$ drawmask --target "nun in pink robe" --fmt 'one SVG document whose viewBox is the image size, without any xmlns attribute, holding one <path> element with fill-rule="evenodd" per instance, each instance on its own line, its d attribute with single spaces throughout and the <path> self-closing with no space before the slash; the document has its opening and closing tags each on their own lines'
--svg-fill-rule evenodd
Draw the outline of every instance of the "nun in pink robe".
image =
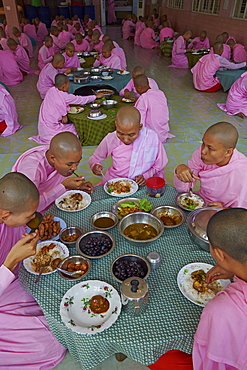
<svg viewBox="0 0 247 370">
<path fill-rule="evenodd" d="M 65 30 L 64 30 L 58 35 L 58 39 L 60 43 L 64 43 L 65 44 L 71 41 L 72 37 L 72 34 L 69 32 Z"/>
<path fill-rule="evenodd" d="M 195 49 L 210 49 L 210 43 L 208 37 L 206 37 L 202 42 L 200 38 L 201 37 L 197 37 L 192 40 L 192 41 L 188 46 L 188 48 Z"/>
<path fill-rule="evenodd" d="M 200 177 L 200 190 L 195 192 L 204 198 L 206 204 L 213 202 L 221 202 L 224 207 L 240 207 L 247 208 L 247 189 L 246 185 L 247 181 L 247 159 L 245 155 L 241 153 L 236 149 L 234 149 L 232 156 L 228 164 L 224 166 L 217 166 L 216 164 L 208 165 L 203 162 L 201 158 L 201 145 L 194 152 L 188 162 L 188 166 L 192 171 L 194 175 Z M 185 183 L 179 180 L 175 174 L 174 176 L 174 185 L 177 191 L 182 192 L 188 192 L 192 183 Z M 195 186 L 196 180 L 194 180 L 193 187 Z"/>
<path fill-rule="evenodd" d="M 122 177 L 134 179 L 139 175 L 143 175 L 145 179 L 154 176 L 158 176 L 164 178 L 164 168 L 167 164 L 168 160 L 165 150 L 158 136 L 154 131 L 144 127 L 140 131 L 138 137 L 129 145 L 124 144 L 117 136 L 115 131 L 108 134 L 100 143 L 92 156 L 90 157 L 88 162 L 91 169 L 96 164 L 98 164 L 110 156 L 112 157 L 112 166 L 108 168 L 104 178 L 104 182 L 100 183 L 101 184 L 111 179 Z"/>
<path fill-rule="evenodd" d="M 9 50 L 10 50 L 7 44 L 7 39 L 5 38 L 1 38 L 0 40 L 0 44 L 2 48 L 4 51 Z"/>
<path fill-rule="evenodd" d="M 19 38 L 18 39 L 20 44 L 27 52 L 29 56 L 29 58 L 33 57 L 33 48 L 32 43 L 30 39 L 25 33 L 21 33 Z"/>
<path fill-rule="evenodd" d="M 164 38 L 168 38 L 166 37 L 173 38 L 174 36 L 174 30 L 172 28 L 168 27 L 163 27 L 160 31 L 159 38 L 160 36 L 160 42 L 164 41 Z"/>
<path fill-rule="evenodd" d="M 23 28 L 23 32 L 29 37 L 32 37 L 36 42 L 37 40 L 37 35 L 35 26 L 32 24 L 25 24 Z"/>
<path fill-rule="evenodd" d="M 47 63 L 43 69 L 41 70 L 37 84 L 37 88 L 39 92 L 42 99 L 44 99 L 45 96 L 48 90 L 53 86 L 54 86 L 55 81 L 55 77 L 59 72 L 59 70 L 54 67 L 53 67 L 52 63 Z"/>
<path fill-rule="evenodd" d="M 14 55 L 13 55 L 12 51 L 9 50 L 3 51 L 0 50 L 0 81 L 6 84 L 7 85 L 15 85 L 19 83 L 23 80 L 23 76 L 19 68 Z"/>
<path fill-rule="evenodd" d="M 108 67 L 113 69 L 117 69 L 121 70 L 121 63 L 120 59 L 117 55 L 111 54 L 111 56 L 107 58 L 104 58 L 103 55 L 100 55 L 100 59 L 98 60 L 96 59 L 93 65 L 95 67 L 104 66 L 108 66 Z"/>
<path fill-rule="evenodd" d="M 225 104 L 217 104 L 220 109 L 224 111 L 229 115 L 235 115 L 239 113 L 243 113 L 247 118 L 247 72 L 246 72 L 241 75 L 241 77 L 236 80 L 232 85 L 228 93 L 227 99 Z"/>
<path fill-rule="evenodd" d="M 66 52 L 65 51 L 62 55 L 64 56 L 65 60 L 64 67 L 63 71 L 69 68 L 76 67 L 76 68 L 80 68 L 80 62 L 78 57 L 76 53 L 71 57 L 66 54 Z"/>
<path fill-rule="evenodd" d="M 16 59 L 16 61 L 21 71 L 22 71 L 28 74 L 31 73 L 32 73 L 30 69 L 30 60 L 26 51 L 21 45 L 18 45 L 16 48 L 15 52 L 14 50 L 14 55 Z"/>
<path fill-rule="evenodd" d="M 127 84 L 119 93 L 120 96 L 124 96 L 124 90 L 127 89 L 131 92 L 132 91 L 134 92 L 135 96 L 136 97 L 140 97 L 140 94 L 137 92 L 135 88 L 133 79 L 131 79 Z M 151 79 L 153 78 L 148 78 L 149 85 L 150 89 L 159 90 L 159 88 L 155 80 Z"/>
<path fill-rule="evenodd" d="M 0 86 L 0 122 L 5 121 L 5 122 L 7 126 L 6 128 L 1 135 L 3 137 L 8 136 L 15 133 L 15 132 L 23 127 L 19 124 L 16 109 L 15 102 L 11 95 L 10 94 L 1 83 Z"/>
<path fill-rule="evenodd" d="M 127 40 L 130 37 L 134 37 L 135 23 L 133 23 L 133 21 L 129 19 L 128 19 L 123 23 L 122 30 L 122 36 L 123 40 Z"/>
<path fill-rule="evenodd" d="M 108 0 L 107 3 L 107 23 L 109 24 L 116 23 L 117 21 L 116 15 L 115 12 L 115 4 L 114 0 Z"/>
<path fill-rule="evenodd" d="M 72 43 L 73 43 L 75 48 L 75 52 L 86 52 L 90 50 L 90 47 L 88 42 L 84 39 L 82 39 L 82 43 L 80 44 L 78 44 L 76 40 L 73 40 Z"/>
<path fill-rule="evenodd" d="M 144 29 L 140 35 L 140 43 L 143 48 L 148 49 L 152 49 L 159 46 L 159 43 L 154 41 L 155 37 L 155 34 L 153 29 L 149 27 L 148 27 Z"/>
<path fill-rule="evenodd" d="M 170 130 L 168 122 L 169 120 L 169 112 L 167 104 L 167 100 L 164 93 L 160 90 L 149 89 L 140 96 L 134 106 L 138 109 L 141 115 L 141 124 L 155 131 L 158 135 L 161 142 L 165 143 L 168 138 L 175 137 L 169 133 L 169 129 Z"/>
<path fill-rule="evenodd" d="M 237 63 L 242 62 L 246 62 L 247 60 L 247 53 L 244 46 L 241 44 L 235 44 L 232 49 L 232 58 L 233 62 Z"/>
<path fill-rule="evenodd" d="M 34 298 L 29 295 L 22 287 L 18 279 L 18 272 L 20 264 L 16 267 L 13 273 L 7 268 L 3 264 L 7 256 L 13 245 L 15 245 L 25 231 L 25 227 L 12 228 L 1 222 L 0 227 L 0 304 L 0 350 L 1 354 L 0 365 L 2 369 L 48 370 L 54 368 L 57 364 L 61 362 L 66 352 L 66 350 L 56 339 L 50 331 L 43 313 Z"/>
<path fill-rule="evenodd" d="M 41 70 L 43 69 L 46 64 L 51 62 L 53 59 L 53 55 L 55 54 L 54 49 L 54 47 L 52 46 L 48 48 L 46 45 L 44 45 L 39 49 L 38 58 L 38 65 Z"/>
<path fill-rule="evenodd" d="M 46 35 L 48 35 L 48 31 L 46 26 L 47 25 L 41 22 L 39 22 L 39 24 L 37 26 L 37 39 L 38 37 L 39 41 L 42 41 L 43 42 Z"/>
<path fill-rule="evenodd" d="M 223 44 L 223 52 L 221 56 L 230 61 L 231 57 L 231 49 L 229 45 L 225 44 Z"/>
<path fill-rule="evenodd" d="M 53 40 L 53 44 L 54 54 L 59 53 L 60 53 L 61 49 L 65 49 L 66 43 L 62 42 L 59 41 L 58 36 L 56 36 L 50 33 L 50 37 L 51 36 Z"/>
<path fill-rule="evenodd" d="M 189 68 L 188 59 L 186 53 L 186 40 L 182 37 L 184 36 L 179 36 L 174 42 L 172 52 L 172 65 L 168 66 L 170 67 L 179 68 Z"/>
<path fill-rule="evenodd" d="M 120 65 L 120 69 L 122 70 L 126 70 L 127 68 L 127 64 L 125 54 L 123 49 L 119 47 L 114 47 L 112 50 L 112 54 L 118 56 L 120 60 L 121 64 Z"/>
<path fill-rule="evenodd" d="M 140 39 L 141 34 L 146 27 L 145 23 L 143 21 L 139 20 L 138 20 L 136 24 L 136 29 L 134 39 L 134 44 L 140 46 L 141 46 Z"/>
<path fill-rule="evenodd" d="M 67 115 L 67 114 L 70 109 L 70 104 L 78 105 L 83 105 L 91 102 L 96 99 L 96 95 L 84 96 L 77 96 L 60 90 L 54 86 L 48 90 L 45 96 L 43 103 L 41 104 L 39 116 L 38 127 L 38 136 L 34 136 L 29 138 L 29 140 L 33 140 L 40 144 L 49 144 L 52 137 L 61 132 L 68 131 L 73 133 L 78 137 L 74 124 L 62 124 L 62 117 Z"/>
</svg>

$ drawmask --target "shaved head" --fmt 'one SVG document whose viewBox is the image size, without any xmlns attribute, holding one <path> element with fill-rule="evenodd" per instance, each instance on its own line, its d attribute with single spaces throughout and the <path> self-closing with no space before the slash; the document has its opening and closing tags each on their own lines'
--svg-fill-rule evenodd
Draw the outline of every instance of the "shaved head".
<svg viewBox="0 0 247 370">
<path fill-rule="evenodd" d="M 56 53 L 58 54 L 54 54 L 53 59 L 53 63 L 56 64 L 62 62 L 66 61 L 65 60 L 64 56 L 62 54 Z"/>
<path fill-rule="evenodd" d="M 48 35 L 46 35 L 44 39 L 44 42 L 49 42 L 53 41 L 52 37 Z"/>
<path fill-rule="evenodd" d="M 75 36 L 75 39 L 82 40 L 83 38 L 81 34 L 79 33 L 78 32 Z"/>
<path fill-rule="evenodd" d="M 138 75 L 145 75 L 145 71 L 143 67 L 141 66 L 137 66 L 133 69 L 132 74 L 132 76 L 135 77 Z"/>
<path fill-rule="evenodd" d="M 192 31 L 191 30 L 188 30 L 183 34 L 186 35 L 192 36 Z"/>
<path fill-rule="evenodd" d="M 98 39 L 100 36 L 101 35 L 99 30 L 98 29 L 94 29 L 96 30 L 93 30 L 93 36 L 97 37 Z"/>
<path fill-rule="evenodd" d="M 140 113 L 135 107 L 131 106 L 124 106 L 126 107 L 121 107 L 118 111 L 116 117 L 116 123 L 119 124 L 126 126 L 131 125 L 135 125 L 139 127 L 141 118 Z"/>
<path fill-rule="evenodd" d="M 247 242 L 246 244 L 247 236 L 247 210 L 242 208 L 232 208 L 230 209 L 225 209 L 214 214 L 209 221 L 207 228 L 207 235 L 211 245 L 213 249 L 218 248 L 225 252 L 227 255 L 241 263 L 247 263 Z"/>
<path fill-rule="evenodd" d="M 222 34 L 221 34 L 216 37 L 216 41 L 222 43 L 224 42 L 224 39 Z"/>
<path fill-rule="evenodd" d="M 15 34 L 19 34 L 20 32 L 20 31 L 17 27 L 13 27 L 12 30 L 12 32 L 15 36 Z"/>
<path fill-rule="evenodd" d="M 227 39 L 228 39 L 229 35 L 227 32 L 223 32 L 222 35 L 224 43 Z"/>
<path fill-rule="evenodd" d="M 219 54 L 221 51 L 222 49 L 223 51 L 223 43 L 221 42 L 217 42 L 213 44 L 213 50 L 215 54 Z"/>
<path fill-rule="evenodd" d="M 139 86 L 145 88 L 149 88 L 149 85 L 148 78 L 143 74 L 139 75 L 137 75 L 134 79 L 134 84 L 135 86 Z"/>
<path fill-rule="evenodd" d="M 111 50 L 115 48 L 114 44 L 113 43 L 111 40 L 107 40 L 109 41 L 106 41 L 104 45 L 109 45 L 110 49 Z"/>
<path fill-rule="evenodd" d="M 112 48 L 111 43 L 109 42 L 107 42 L 103 45 L 102 50 L 103 51 L 111 52 Z"/>
<path fill-rule="evenodd" d="M 111 40 L 110 36 L 106 34 L 106 35 L 103 36 L 102 40 L 104 43 L 109 40 L 111 41 Z"/>
<path fill-rule="evenodd" d="M 211 135 L 219 139 L 220 143 L 222 144 L 225 149 L 231 148 L 235 148 L 238 140 L 238 132 L 236 128 L 230 123 L 226 122 L 219 122 L 211 126 L 206 130 L 205 134 Z"/>
<path fill-rule="evenodd" d="M 31 202 L 38 202 L 39 198 L 39 194 L 38 190 L 33 182 L 24 175 L 20 173 L 16 172 L 10 172 L 0 179 L 0 209 L 9 211 L 14 214 L 19 214 L 28 211 Z"/>
<path fill-rule="evenodd" d="M 75 48 L 73 43 L 72 42 L 68 42 L 66 45 L 66 46 L 65 50 L 72 49 L 74 49 Z"/>
<path fill-rule="evenodd" d="M 10 38 L 7 40 L 7 44 L 9 47 L 13 47 L 18 45 L 16 41 L 14 39 Z"/>
<path fill-rule="evenodd" d="M 237 43 L 232 39 L 229 39 L 227 43 L 229 46 L 233 46 Z"/>
<path fill-rule="evenodd" d="M 59 88 L 63 86 L 64 84 L 68 84 L 69 82 L 69 78 L 67 77 L 68 76 L 62 73 L 60 73 L 56 75 L 55 78 L 55 87 Z"/>
<path fill-rule="evenodd" d="M 6 35 L 3 29 L 0 27 L 0 38 L 6 38 Z"/>
<path fill-rule="evenodd" d="M 200 32 L 200 35 L 207 36 L 207 31 L 204 30 Z"/>
<path fill-rule="evenodd" d="M 57 158 L 66 158 L 68 152 L 77 153 L 82 151 L 81 143 L 80 142 L 76 135 L 70 132 L 63 132 L 54 136 L 51 141 L 49 150 L 51 154 L 52 154 Z"/>
</svg>

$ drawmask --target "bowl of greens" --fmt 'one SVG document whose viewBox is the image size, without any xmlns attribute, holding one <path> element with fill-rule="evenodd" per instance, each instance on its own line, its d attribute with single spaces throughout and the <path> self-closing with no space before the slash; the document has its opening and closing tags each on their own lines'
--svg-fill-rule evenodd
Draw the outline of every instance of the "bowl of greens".
<svg viewBox="0 0 247 370">
<path fill-rule="evenodd" d="M 117 215 L 119 219 L 120 219 L 131 213 L 140 212 L 147 212 L 149 213 L 152 209 L 153 207 L 151 203 L 145 198 L 142 199 L 138 198 L 126 198 L 120 200 L 113 205 L 112 212 Z"/>
</svg>

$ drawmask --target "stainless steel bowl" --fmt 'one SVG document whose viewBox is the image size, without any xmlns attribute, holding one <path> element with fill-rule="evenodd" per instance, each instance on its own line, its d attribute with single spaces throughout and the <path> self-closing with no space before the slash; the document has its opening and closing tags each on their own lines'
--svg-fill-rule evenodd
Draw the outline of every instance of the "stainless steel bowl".
<svg viewBox="0 0 247 370">
<path fill-rule="evenodd" d="M 148 246 L 158 239 L 162 234 L 164 230 L 164 226 L 161 220 L 158 219 L 158 218 L 151 214 L 143 212 L 137 212 L 128 215 L 121 219 L 121 220 L 118 226 L 118 230 L 121 235 L 131 244 L 135 246 L 142 247 Z M 150 225 L 154 227 L 158 233 L 157 236 L 151 239 L 145 240 L 147 241 L 141 240 L 135 240 L 128 237 L 124 234 L 124 232 L 125 228 L 134 223 L 145 223 Z"/>
<path fill-rule="evenodd" d="M 83 74 L 83 75 L 88 76 L 90 75 L 90 71 L 85 71 L 84 69 Z"/>
<path fill-rule="evenodd" d="M 185 197 L 191 198 L 190 193 L 181 193 L 176 196 L 175 200 L 178 206 L 183 209 L 190 212 L 194 210 L 194 209 L 190 209 L 181 204 L 181 200 L 184 196 Z M 193 199 L 197 200 L 201 202 L 201 205 L 195 208 L 196 209 L 198 209 L 205 206 L 205 202 L 203 198 L 200 196 L 194 193 L 193 194 Z"/>
<path fill-rule="evenodd" d="M 84 84 L 89 82 L 89 76 L 82 76 L 84 77 L 80 76 L 74 76 L 74 83 L 79 84 Z"/>
<path fill-rule="evenodd" d="M 79 253 L 83 256 L 87 258 L 94 259 L 100 258 L 109 254 L 110 253 L 111 253 L 115 246 L 115 240 L 112 235 L 105 231 L 93 230 L 95 231 L 90 231 L 84 234 L 79 238 L 77 239 L 76 244 L 76 248 Z M 110 240 L 112 245 L 108 252 L 107 253 L 96 256 L 92 256 L 88 255 L 83 252 L 82 253 L 81 247 L 86 244 L 90 237 L 96 237 L 103 238 L 101 237 L 107 238 Z"/>
<path fill-rule="evenodd" d="M 170 217 L 177 216 L 181 219 L 180 220 L 176 225 L 168 225 L 164 224 L 164 227 L 167 228 L 174 228 L 179 226 L 184 222 L 186 218 L 184 212 L 177 207 L 167 205 L 163 205 L 155 208 L 151 211 L 151 215 L 152 214 L 160 219 L 162 216 L 166 216 Z"/>
<path fill-rule="evenodd" d="M 113 108 L 118 102 L 114 100 L 106 100 L 102 102 L 102 105 L 108 109 Z"/>
<path fill-rule="evenodd" d="M 139 263 L 142 267 L 144 271 L 145 275 L 140 278 L 145 279 L 149 276 L 150 272 L 151 271 L 149 262 L 144 258 L 138 255 L 132 254 L 126 254 L 118 257 L 112 262 L 110 267 L 110 271 L 112 275 L 117 281 L 121 283 L 124 280 L 121 280 L 115 275 L 116 271 L 116 262 L 121 261 L 135 262 Z"/>
<path fill-rule="evenodd" d="M 209 219 L 217 212 L 223 209 L 221 209 L 214 207 L 202 207 L 204 208 L 197 209 L 191 212 L 188 216 L 186 221 L 187 223 L 189 235 L 193 243 L 194 243 L 201 248 L 209 252 L 210 250 L 207 234 L 206 230 Z"/>
<path fill-rule="evenodd" d="M 118 214 L 118 207 L 122 206 L 120 205 L 122 204 L 129 201 L 135 202 L 137 205 L 140 198 L 133 198 L 129 197 L 131 198 L 125 198 L 121 199 L 114 204 L 112 210 L 113 213 L 118 216 L 119 219 L 122 219 L 123 217 L 119 215 Z M 126 217 L 125 215 L 124 217 Z"/>
<path fill-rule="evenodd" d="M 90 218 L 90 221 L 91 225 L 97 229 L 102 230 L 107 230 L 113 228 L 118 222 L 118 218 L 114 213 L 107 211 L 103 211 L 95 214 Z M 103 227 L 105 228 L 95 226 L 94 223 L 96 220 L 102 218 L 102 217 L 106 217 L 111 219 L 115 222 L 114 223 L 112 226 L 108 227 Z"/>
<path fill-rule="evenodd" d="M 99 68 L 91 68 L 91 73 L 95 75 L 101 75 L 101 69 Z"/>
<path fill-rule="evenodd" d="M 79 264 L 86 263 L 88 267 L 87 272 L 82 275 L 79 277 L 71 277 L 66 275 L 59 271 L 57 271 L 60 276 L 64 279 L 66 280 L 75 281 L 80 280 L 87 276 L 91 270 L 91 263 L 89 259 L 84 257 L 80 255 L 72 255 L 74 256 L 70 256 L 61 261 L 58 267 L 62 269 L 66 270 L 65 266 L 66 266 L 68 262 L 74 262 L 75 264 Z"/>
<path fill-rule="evenodd" d="M 101 80 L 101 76 L 95 75 L 91 75 L 90 79 L 93 80 Z"/>
<path fill-rule="evenodd" d="M 114 91 L 109 89 L 100 89 L 96 90 L 96 93 L 99 93 L 106 92 L 108 93 L 104 93 L 104 98 L 106 98 L 106 99 L 113 95 L 114 93 Z"/>
<path fill-rule="evenodd" d="M 66 242 L 64 239 L 65 236 L 70 235 L 76 234 L 80 236 L 79 237 L 83 234 L 83 231 L 78 227 L 67 227 L 63 229 L 62 229 L 59 234 L 59 238 L 61 241 L 63 243 L 69 247 L 74 247 L 76 243 L 77 242 Z"/>
<path fill-rule="evenodd" d="M 99 110 L 91 110 L 89 114 L 90 117 L 93 118 L 98 117 L 102 115 L 102 112 Z"/>
<path fill-rule="evenodd" d="M 100 108 L 101 104 L 102 103 L 91 103 L 90 106 L 92 108 L 97 109 L 95 108 Z"/>
</svg>

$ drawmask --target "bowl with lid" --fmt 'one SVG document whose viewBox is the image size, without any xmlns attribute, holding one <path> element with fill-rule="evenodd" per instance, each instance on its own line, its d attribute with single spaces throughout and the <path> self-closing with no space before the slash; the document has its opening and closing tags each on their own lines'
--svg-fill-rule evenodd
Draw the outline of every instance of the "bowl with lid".
<svg viewBox="0 0 247 370">
<path fill-rule="evenodd" d="M 156 197 L 156 198 L 160 197 L 164 194 L 165 188 L 165 181 L 164 179 L 160 177 L 155 176 L 146 180 L 146 189 L 147 195 L 151 196 L 152 197 Z"/>
<path fill-rule="evenodd" d="M 102 114 L 103 113 L 99 110 L 91 110 L 89 114 L 90 117 L 92 118 L 96 118 L 101 116 Z"/>
</svg>

